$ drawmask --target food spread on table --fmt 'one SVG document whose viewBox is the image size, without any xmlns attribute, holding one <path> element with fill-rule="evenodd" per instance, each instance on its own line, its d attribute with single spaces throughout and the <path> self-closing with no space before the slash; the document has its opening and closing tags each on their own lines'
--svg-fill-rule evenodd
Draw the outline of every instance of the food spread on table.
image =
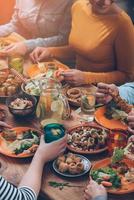
<svg viewBox="0 0 134 200">
<path fill-rule="evenodd" d="M 81 99 L 82 95 L 84 99 L 85 97 L 85 99 L 82 100 L 86 102 L 85 103 L 89 100 L 87 99 L 86 99 L 86 94 L 89 92 L 87 91 L 94 92 L 95 94 L 96 88 L 95 86 L 88 85 L 90 86 L 76 87 L 72 87 L 68 85 L 66 85 L 65 89 L 64 87 L 64 92 L 67 97 L 70 104 L 71 105 L 77 106 L 77 107 L 81 105 Z"/>
<path fill-rule="evenodd" d="M 106 159 L 99 162 L 94 165 L 92 169 L 90 174 L 93 179 L 94 180 L 98 183 L 108 188 L 108 192 L 117 194 L 121 194 L 133 191 L 134 181 L 134 165 L 133 161 L 130 160 L 125 158 L 125 150 L 123 149 L 116 148 L 114 151 L 113 156 L 112 155 L 111 159 Z M 131 186 L 130 188 L 130 184 L 133 184 Z"/>
<path fill-rule="evenodd" d="M 38 78 L 40 76 L 45 75 L 46 78 L 52 78 L 56 79 L 60 81 L 62 80 L 62 76 L 61 78 L 63 72 L 69 69 L 68 68 L 67 66 L 56 61 L 52 61 L 50 62 L 46 62 L 38 63 L 34 65 L 33 65 L 30 67 L 29 68 L 27 71 L 28 76 L 31 78 L 35 77 Z"/>
<path fill-rule="evenodd" d="M 71 153 L 66 154 L 68 155 L 62 155 L 57 158 L 56 164 L 59 171 L 63 173 L 64 172 L 69 172 L 71 174 L 78 174 L 84 171 L 84 164 L 82 163 L 82 159 L 76 155 Z"/>
<path fill-rule="evenodd" d="M 0 70 L 0 96 L 3 97 L 7 96 L 11 96 L 17 93 L 18 90 L 22 82 L 22 81 L 9 70 L 10 71 L 6 70 L 2 70 L 1 72 Z"/>
<path fill-rule="evenodd" d="M 29 80 L 26 84 L 25 82 L 25 85 L 23 85 L 24 91 L 28 94 L 36 96 L 39 96 L 41 91 L 39 83 L 39 79 L 33 79 Z"/>
<path fill-rule="evenodd" d="M 132 110 L 133 106 L 129 104 L 124 100 L 121 98 L 118 92 L 114 92 L 109 89 L 109 93 L 112 97 L 112 101 L 106 105 L 106 109 L 105 116 L 109 119 L 121 120 L 121 121 L 126 123 L 127 121 L 127 117 L 129 112 Z"/>
<path fill-rule="evenodd" d="M 96 163 L 91 171 L 91 175 L 94 180 L 100 184 L 100 183 L 107 187 L 109 192 L 118 194 L 132 192 L 134 191 L 134 141 L 134 137 L 130 136 L 127 146 L 123 149 L 115 149 L 112 158 L 109 159 L 98 164 Z M 70 151 L 82 154 L 90 154 L 99 153 L 107 150 L 107 140 L 109 132 L 107 129 L 97 126 L 83 124 L 72 128 L 67 131 L 68 139 L 67 149 Z M 28 128 L 20 127 L 22 128 L 4 129 L 0 134 L 0 153 L 12 157 L 20 158 L 33 156 L 39 144 L 40 137 L 40 133 L 34 129 L 27 127 Z M 34 78 L 30 79 L 23 84 L 22 89 L 27 94 L 35 96 L 40 96 L 41 92 L 40 82 L 41 78 L 53 78 L 61 81 L 63 72 L 69 68 L 64 67 L 58 63 L 52 62 L 44 62 L 33 66 L 30 72 L 29 70 L 29 75 Z M 61 175 L 68 177 L 73 177 L 82 176 L 89 171 L 91 163 L 86 158 L 81 155 L 70 153 L 61 155 L 54 161 L 53 166 L 54 170 Z M 114 119 L 127 124 L 127 117 L 133 106 L 127 104 L 125 101 L 120 98 L 118 94 L 113 94 L 110 90 L 109 92 L 114 99 L 105 107 L 104 115 L 110 122 Z M 22 81 L 19 77 L 14 74 L 9 70 L 0 70 L 0 96 L 12 96 L 17 93 Z M 86 94 L 89 88 L 83 87 L 73 87 L 67 86 L 65 89 L 65 94 L 68 99 L 73 105 L 80 106 L 82 95 Z M 53 127 L 54 123 L 48 123 L 51 130 L 43 128 L 46 134 L 45 141 L 50 142 L 61 138 L 65 135 L 65 131 L 58 127 Z M 25 97 L 23 98 L 17 98 L 11 101 L 9 106 L 14 109 L 27 109 L 33 107 L 33 102 Z M 42 115 L 50 109 L 53 111 L 58 110 L 63 110 L 61 101 L 50 96 L 49 100 L 43 112 L 41 108 Z M 6 115 L 4 110 L 0 108 L 0 120 L 4 119 Z M 61 184 L 57 185 L 55 182 L 51 182 L 52 187 L 65 187 Z M 6 45 L 0 42 L 0 50 Z M 67 183 L 65 186 L 72 187 Z M 83 99 L 86 106 L 86 99 Z M 48 118 L 43 120 L 48 122 Z M 51 102 L 52 97 L 55 99 Z M 111 123 L 109 127 L 113 127 Z M 130 188 L 129 184 L 133 184 Z"/>
<path fill-rule="evenodd" d="M 30 128 L 20 127 L 21 128 L 17 127 L 18 128 L 8 129 L 3 130 L 0 136 L 1 146 L 0 152 L 6 155 L 13 157 L 28 157 L 34 154 L 39 144 L 39 140 L 40 133 L 34 129 Z"/>
<path fill-rule="evenodd" d="M 117 105 L 119 104 L 117 104 L 112 100 L 111 102 L 106 105 L 106 110 L 105 114 L 106 118 L 111 119 L 119 120 L 125 123 L 127 122 L 127 119 L 128 115 L 125 111 L 121 110 L 120 106 Z"/>
<path fill-rule="evenodd" d="M 14 109 L 24 109 L 31 108 L 33 105 L 32 101 L 31 101 L 26 98 L 17 98 L 11 102 L 9 106 Z"/>
<path fill-rule="evenodd" d="M 66 154 L 61 155 L 55 160 L 54 160 L 53 164 L 53 168 L 56 173 L 62 176 L 70 178 L 74 178 L 77 177 L 82 176 L 87 173 L 90 169 L 91 167 L 91 163 L 87 158 L 83 156 L 78 154 L 68 153 Z"/>
<path fill-rule="evenodd" d="M 79 126 L 69 131 L 68 132 L 68 148 L 77 152 L 78 151 L 85 153 L 89 153 L 98 152 L 106 148 L 107 144 L 107 137 L 108 131 L 102 128 L 99 128 L 90 126 L 86 125 L 88 126 Z"/>
</svg>

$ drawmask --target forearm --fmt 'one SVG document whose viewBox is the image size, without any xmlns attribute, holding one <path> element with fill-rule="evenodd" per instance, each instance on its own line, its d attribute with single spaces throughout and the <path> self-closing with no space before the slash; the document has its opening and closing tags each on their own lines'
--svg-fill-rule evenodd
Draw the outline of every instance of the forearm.
<svg viewBox="0 0 134 200">
<path fill-rule="evenodd" d="M 29 52 L 31 52 L 34 48 L 39 47 L 44 47 L 59 46 L 66 45 L 68 41 L 68 37 L 65 35 L 59 35 L 55 36 L 46 38 L 41 38 L 33 39 L 25 41 L 25 43 L 27 47 Z"/>
<path fill-rule="evenodd" d="M 15 200 L 36 200 L 37 198 L 37 197 L 33 190 L 27 187 L 17 188 L 8 182 L 3 178 L 0 175 L 0 200 L 12 200 L 10 199 Z"/>
<path fill-rule="evenodd" d="M 37 195 L 38 195 L 40 190 L 41 184 L 42 174 L 44 165 L 44 161 L 43 163 L 42 159 L 40 159 L 40 154 L 39 156 L 38 151 L 33 158 L 32 163 L 31 163 L 29 168 L 28 170 L 21 181 L 19 185 L 19 187 L 22 187 L 23 186 L 31 188 L 36 194 Z"/>
<path fill-rule="evenodd" d="M 13 27 L 11 23 L 7 23 L 9 24 L 1 25 L 0 28 L 0 37 L 3 37 L 8 35 L 12 33 L 12 32 L 16 32 L 15 28 Z"/>
<path fill-rule="evenodd" d="M 120 85 L 127 81 L 127 75 L 125 73 L 118 71 L 114 71 L 112 72 L 97 73 L 91 72 L 84 72 L 85 78 L 85 80 L 86 84 L 95 83 L 103 82 L 109 84 L 115 83 L 114 84 Z"/>
</svg>

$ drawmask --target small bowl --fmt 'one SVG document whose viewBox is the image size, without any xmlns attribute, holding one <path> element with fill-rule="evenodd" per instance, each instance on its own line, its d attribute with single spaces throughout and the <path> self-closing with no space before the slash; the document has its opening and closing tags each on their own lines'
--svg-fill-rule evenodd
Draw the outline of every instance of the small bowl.
<svg viewBox="0 0 134 200">
<path fill-rule="evenodd" d="M 34 114 L 35 110 L 36 112 L 37 101 L 35 97 L 34 96 L 26 95 L 28 94 L 23 94 L 21 95 L 16 96 L 18 95 L 16 95 L 7 99 L 6 101 L 6 105 L 8 106 L 10 112 L 15 116 L 22 117 Z M 10 106 L 11 102 L 12 102 L 16 99 L 18 98 L 26 99 L 32 101 L 32 105 L 33 103 L 32 107 L 21 109 L 15 109 Z"/>
<path fill-rule="evenodd" d="M 32 93 L 34 94 L 28 92 L 28 90 L 27 92 L 25 88 L 27 84 L 31 82 L 31 83 L 35 81 L 36 80 L 27 80 L 26 82 L 21 84 L 21 90 L 26 94 L 32 96 L 34 96 L 37 100 L 38 102 L 40 94 L 36 94 Z M 34 85 L 34 84 L 33 83 L 33 85 Z"/>
</svg>

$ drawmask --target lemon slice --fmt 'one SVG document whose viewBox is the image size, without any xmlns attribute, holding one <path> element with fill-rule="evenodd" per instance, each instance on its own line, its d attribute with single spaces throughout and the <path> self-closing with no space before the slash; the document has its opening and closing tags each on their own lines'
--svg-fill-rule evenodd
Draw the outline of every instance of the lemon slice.
<svg viewBox="0 0 134 200">
<path fill-rule="evenodd" d="M 61 109 L 62 105 L 62 101 L 60 100 L 54 100 L 51 104 L 51 111 L 56 112 Z"/>
</svg>

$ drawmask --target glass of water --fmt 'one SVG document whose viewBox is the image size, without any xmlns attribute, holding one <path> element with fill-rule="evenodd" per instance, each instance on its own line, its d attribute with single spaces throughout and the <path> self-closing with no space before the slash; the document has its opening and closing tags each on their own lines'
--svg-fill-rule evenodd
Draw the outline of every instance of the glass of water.
<svg viewBox="0 0 134 200">
<path fill-rule="evenodd" d="M 92 122 L 94 119 L 95 107 L 96 97 L 95 92 L 91 91 L 87 91 L 86 93 L 81 96 L 81 116 L 82 120 L 88 122 Z"/>
</svg>

